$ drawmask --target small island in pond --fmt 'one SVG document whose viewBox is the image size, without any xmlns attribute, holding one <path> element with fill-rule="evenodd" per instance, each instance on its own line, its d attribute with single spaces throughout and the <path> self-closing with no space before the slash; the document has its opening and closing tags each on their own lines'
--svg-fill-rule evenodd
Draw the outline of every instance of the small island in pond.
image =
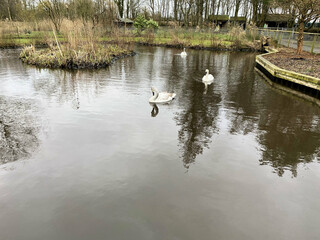
<svg viewBox="0 0 320 240">
<path fill-rule="evenodd" d="M 108 45 L 101 45 L 94 50 L 90 50 L 80 49 L 78 51 L 69 49 L 61 50 L 57 47 L 37 49 L 33 46 L 24 47 L 20 54 L 20 59 L 24 62 L 28 64 L 35 65 L 39 67 L 55 68 L 72 69 L 92 69 L 103 68 L 108 66 L 118 59 L 124 57 L 129 56 L 133 56 L 135 53 L 131 50 L 125 47 Z"/>
</svg>

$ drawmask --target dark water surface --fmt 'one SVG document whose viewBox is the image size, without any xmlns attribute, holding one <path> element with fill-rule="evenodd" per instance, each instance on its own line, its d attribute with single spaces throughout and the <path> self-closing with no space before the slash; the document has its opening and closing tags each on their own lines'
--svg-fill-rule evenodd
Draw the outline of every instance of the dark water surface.
<svg viewBox="0 0 320 240">
<path fill-rule="evenodd" d="M 126 239 L 135 240 L 153 239 L 160 240 L 189 240 L 309 239 L 320 239 L 320 108 L 313 104 L 270 87 L 254 69 L 254 53 L 217 53 L 206 51 L 189 51 L 186 60 L 177 55 L 181 51 L 175 49 L 138 47 L 136 56 L 120 60 L 108 69 L 91 71 L 68 72 L 59 70 L 41 70 L 19 63 L 17 50 L 0 50 L 0 240 L 122 240 Z M 151 95 L 150 86 L 177 93 L 177 99 L 170 105 L 150 106 L 148 100 Z M 215 77 L 215 82 L 206 89 L 201 80 L 207 67 Z"/>
</svg>

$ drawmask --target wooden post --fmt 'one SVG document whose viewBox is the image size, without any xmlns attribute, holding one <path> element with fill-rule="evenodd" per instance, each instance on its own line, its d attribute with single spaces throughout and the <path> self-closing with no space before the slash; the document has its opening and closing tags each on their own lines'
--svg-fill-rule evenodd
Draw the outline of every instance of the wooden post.
<svg viewBox="0 0 320 240">
<path fill-rule="evenodd" d="M 317 35 L 314 35 L 314 36 L 311 49 L 310 52 L 313 53 L 314 47 L 317 37 Z"/>
<path fill-rule="evenodd" d="M 279 43 L 281 46 L 281 43 L 283 32 L 281 32 L 279 39 Z"/>
</svg>

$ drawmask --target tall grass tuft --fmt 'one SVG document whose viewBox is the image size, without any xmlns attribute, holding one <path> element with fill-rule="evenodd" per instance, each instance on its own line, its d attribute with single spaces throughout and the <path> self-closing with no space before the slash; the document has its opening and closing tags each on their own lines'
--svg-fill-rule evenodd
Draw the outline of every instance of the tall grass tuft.
<svg viewBox="0 0 320 240">
<path fill-rule="evenodd" d="M 241 47 L 245 41 L 246 39 L 246 33 L 241 26 L 235 26 L 231 28 L 228 34 L 230 42 L 231 41 L 232 41 L 235 47 Z"/>
</svg>

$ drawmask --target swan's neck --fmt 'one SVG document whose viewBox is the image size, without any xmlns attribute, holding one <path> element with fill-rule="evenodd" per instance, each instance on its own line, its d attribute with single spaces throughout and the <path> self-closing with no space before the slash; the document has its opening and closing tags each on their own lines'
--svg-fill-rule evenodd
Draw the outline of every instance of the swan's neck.
<svg viewBox="0 0 320 240">
<path fill-rule="evenodd" d="M 156 100 L 158 98 L 159 94 L 157 91 L 153 91 L 153 99 Z"/>
<path fill-rule="evenodd" d="M 209 76 L 209 70 L 206 74 L 206 76 Z"/>
</svg>

